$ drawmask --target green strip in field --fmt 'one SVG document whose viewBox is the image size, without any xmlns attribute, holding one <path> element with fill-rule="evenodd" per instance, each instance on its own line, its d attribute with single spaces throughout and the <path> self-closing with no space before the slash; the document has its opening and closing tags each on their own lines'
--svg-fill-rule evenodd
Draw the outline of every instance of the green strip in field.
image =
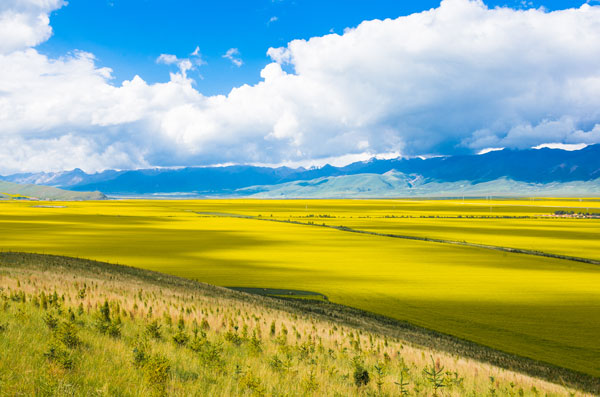
<svg viewBox="0 0 600 397">
<path fill-rule="evenodd" d="M 237 291 L 242 292 L 259 295 L 268 296 L 299 299 L 324 300 L 328 300 L 327 296 L 317 292 L 301 290 L 285 289 L 270 288 L 236 287 L 226 287 L 226 288 Z"/>
</svg>

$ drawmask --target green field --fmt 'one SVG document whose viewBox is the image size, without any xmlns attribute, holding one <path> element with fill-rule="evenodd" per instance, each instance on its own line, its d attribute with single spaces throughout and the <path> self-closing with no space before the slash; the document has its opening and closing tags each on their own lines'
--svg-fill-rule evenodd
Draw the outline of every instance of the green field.
<svg viewBox="0 0 600 397">
<path fill-rule="evenodd" d="M 521 248 L 593 259 L 600 259 L 600 219 L 559 219 L 546 216 L 558 209 L 600 213 L 600 202 L 594 200 L 480 201 L 326 200 L 209 200 L 205 201 L 122 201 L 61 203 L 67 208 L 35 208 L 31 202 L 0 202 L 0 249 L 69 255 L 121 263 L 196 279 L 216 285 L 313 291 L 325 295 L 332 301 L 403 320 L 499 349 L 600 377 L 600 265 L 505 252 L 489 249 L 351 233 L 317 225 L 342 225 L 355 229 Z M 306 225 L 271 220 L 300 222 Z"/>
</svg>

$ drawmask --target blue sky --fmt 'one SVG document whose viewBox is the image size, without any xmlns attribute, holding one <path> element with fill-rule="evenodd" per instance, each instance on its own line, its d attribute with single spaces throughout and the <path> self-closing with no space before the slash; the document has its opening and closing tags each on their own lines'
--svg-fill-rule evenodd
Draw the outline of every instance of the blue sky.
<svg viewBox="0 0 600 397">
<path fill-rule="evenodd" d="M 371 0 L 322 1 L 310 0 L 202 1 L 180 0 L 1 0 L 0 11 L 0 174 L 81 169 L 91 172 L 107 169 L 244 164 L 307 166 L 330 164 L 341 165 L 374 157 L 380 158 L 467 154 L 502 148 L 523 149 L 547 145 L 579 147 L 600 142 L 600 5 L 598 1 L 514 1 L 449 0 L 412 2 Z"/>
<path fill-rule="evenodd" d="M 184 58 L 198 47 L 206 64 L 189 74 L 196 81 L 198 90 L 206 95 L 225 94 L 235 87 L 245 84 L 256 84 L 260 79 L 260 70 L 271 61 L 266 54 L 267 48 L 284 46 L 293 39 L 307 39 L 332 32 L 343 33 L 345 28 L 354 27 L 366 20 L 392 18 L 411 14 L 439 6 L 439 0 L 404 1 L 400 0 L 261 0 L 239 1 L 226 0 L 212 1 L 183 0 L 71 0 L 67 6 L 52 12 L 51 23 L 54 35 L 37 49 L 55 58 L 75 49 L 91 52 L 98 58 L 98 65 L 112 68 L 116 84 L 132 78 L 137 74 L 149 83 L 169 81 L 169 73 L 177 67 L 155 63 L 156 59 L 162 52 Z M 543 7 L 549 10 L 579 7 L 583 1 L 564 0 L 530 1 L 511 0 L 507 1 L 484 1 L 489 7 L 506 6 L 518 9 Z M 238 48 L 243 64 L 238 68 L 222 56 L 231 48 Z"/>
</svg>

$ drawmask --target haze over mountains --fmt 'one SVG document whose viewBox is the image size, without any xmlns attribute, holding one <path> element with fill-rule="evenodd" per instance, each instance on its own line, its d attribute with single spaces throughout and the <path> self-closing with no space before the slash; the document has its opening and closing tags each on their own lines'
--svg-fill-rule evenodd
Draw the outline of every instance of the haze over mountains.
<svg viewBox="0 0 600 397">
<path fill-rule="evenodd" d="M 274 168 L 243 165 L 220 167 L 192 167 L 175 169 L 109 170 L 95 174 L 88 174 L 78 169 L 68 172 L 15 174 L 0 178 L 9 182 L 45 185 L 78 191 L 99 191 L 113 196 L 150 195 L 158 194 L 208 197 L 212 196 L 255 197 L 376 197 L 486 195 L 529 195 L 533 194 L 572 195 L 600 195 L 600 145 L 592 145 L 580 150 L 570 151 L 557 149 L 501 150 L 479 155 L 466 155 L 446 157 L 380 160 L 376 159 L 355 163 L 342 167 L 327 166 L 311 169 L 282 167 Z"/>
</svg>

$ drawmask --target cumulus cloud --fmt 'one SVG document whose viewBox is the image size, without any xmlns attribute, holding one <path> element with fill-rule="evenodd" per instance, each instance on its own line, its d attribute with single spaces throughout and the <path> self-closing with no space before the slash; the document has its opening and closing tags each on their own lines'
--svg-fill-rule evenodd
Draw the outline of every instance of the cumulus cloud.
<svg viewBox="0 0 600 397">
<path fill-rule="evenodd" d="M 185 58 L 179 59 L 176 55 L 170 54 L 160 54 L 156 61 L 156 62 L 160 64 L 171 65 L 175 65 L 179 68 L 180 74 L 183 78 L 187 78 L 187 73 L 189 70 L 193 70 L 197 67 L 206 64 L 206 63 L 202 58 L 199 47 L 195 47 L 197 48 L 190 54 L 190 58 Z"/>
<path fill-rule="evenodd" d="M 61 7 L 66 4 L 64 0 L 5 0 L 0 3 L 0 54 L 4 54 L 36 45 L 48 39 L 52 33 L 52 29 L 49 24 L 49 19 L 48 14 L 52 11 Z"/>
<path fill-rule="evenodd" d="M 409 155 L 473 152 L 500 147 L 524 148 L 544 144 L 591 144 L 600 142 L 600 6 L 585 4 L 579 8 L 553 12 L 531 9 L 488 8 L 479 0 L 443 0 L 438 8 L 395 19 L 367 21 L 343 33 L 292 41 L 287 46 L 267 50 L 272 61 L 261 72 L 261 83 L 236 87 L 227 95 L 204 96 L 197 90 L 187 72 L 203 62 L 198 49 L 184 59 L 164 53 L 156 61 L 179 67 L 167 83 L 149 84 L 139 77 L 119 83 L 114 82 L 111 69 L 98 67 L 92 54 L 79 50 L 54 60 L 37 52 L 33 46 L 49 37 L 48 13 L 64 4 L 57 0 L 13 0 L 0 4 L 0 159 L 0 172 L 55 170 L 77 167 L 92 171 L 108 168 L 235 163 L 302 164 L 319 159 L 354 158 L 386 153 Z M 21 14 L 22 33 L 6 45 L 8 22 L 13 14 Z M 239 59 L 239 52 L 229 50 L 230 60 Z"/>
<path fill-rule="evenodd" d="M 230 60 L 235 66 L 240 67 L 244 64 L 240 56 L 240 51 L 236 48 L 230 48 L 223 56 L 223 58 L 226 58 Z"/>
</svg>

